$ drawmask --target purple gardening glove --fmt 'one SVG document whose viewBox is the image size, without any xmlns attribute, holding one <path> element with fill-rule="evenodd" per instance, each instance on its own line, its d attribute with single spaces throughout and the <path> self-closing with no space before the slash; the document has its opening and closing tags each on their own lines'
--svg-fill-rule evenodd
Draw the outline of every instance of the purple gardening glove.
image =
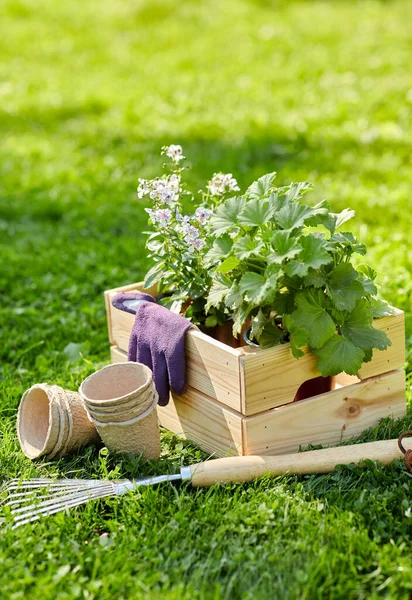
<svg viewBox="0 0 412 600">
<path fill-rule="evenodd" d="M 156 303 L 152 296 L 138 292 L 123 292 L 116 295 L 112 300 L 112 306 L 136 315 L 135 321 L 129 339 L 128 360 L 145 364 L 152 370 L 154 382 L 159 396 L 159 405 L 164 406 L 168 404 L 170 388 L 178 395 L 183 393 L 185 388 L 185 361 L 184 342 L 186 332 L 192 327 L 192 323 L 185 318 Z"/>
</svg>

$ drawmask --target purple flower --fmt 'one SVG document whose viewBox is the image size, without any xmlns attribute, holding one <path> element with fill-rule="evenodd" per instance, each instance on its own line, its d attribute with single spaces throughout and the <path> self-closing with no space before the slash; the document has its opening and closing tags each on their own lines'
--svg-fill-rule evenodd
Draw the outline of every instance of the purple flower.
<svg viewBox="0 0 412 600">
<path fill-rule="evenodd" d="M 205 208 L 201 207 L 197 208 L 195 212 L 195 216 L 199 222 L 203 224 L 210 218 L 211 212 L 211 211 Z"/>
</svg>

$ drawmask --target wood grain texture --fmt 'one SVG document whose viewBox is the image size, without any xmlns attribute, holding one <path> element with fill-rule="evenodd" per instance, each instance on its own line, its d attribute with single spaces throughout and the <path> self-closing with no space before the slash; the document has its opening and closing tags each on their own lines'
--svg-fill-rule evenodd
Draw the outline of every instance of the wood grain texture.
<svg viewBox="0 0 412 600">
<path fill-rule="evenodd" d="M 172 395 L 167 406 L 157 408 L 159 421 L 162 426 L 186 439 L 192 440 L 205 450 L 216 456 L 236 456 L 242 454 L 242 419 L 241 415 L 229 409 L 196 390 L 188 386 L 186 393 L 180 396 Z M 127 360 L 127 354 L 115 347 L 111 347 L 111 362 L 123 362 Z"/>
<path fill-rule="evenodd" d="M 186 378 L 189 386 L 227 406 L 239 412 L 241 411 L 240 375 L 239 364 L 240 350 L 232 348 L 195 329 L 188 331 L 185 339 L 186 361 Z M 127 286 L 109 291 L 105 293 L 108 318 L 110 342 L 127 353 L 130 333 L 134 322 L 134 315 L 112 307 L 111 298 L 120 291 L 142 291 L 142 284 L 134 284 L 126 290 Z"/>
<path fill-rule="evenodd" d="M 406 414 L 405 381 L 405 373 L 401 369 L 390 373 L 337 389 L 319 396 L 280 407 L 255 416 L 244 418 L 243 425 L 244 454 L 280 454 L 299 451 L 299 447 L 304 447 L 310 444 L 332 445 L 352 438 L 368 428 L 377 424 L 380 419 L 389 415 L 398 418 Z"/>
<path fill-rule="evenodd" d="M 366 460 L 378 461 L 383 464 L 389 464 L 395 460 L 402 459 L 403 455 L 399 449 L 397 439 L 392 440 L 379 441 L 291 454 L 272 456 L 249 456 L 230 458 L 225 458 L 207 461 L 191 466 L 192 485 L 196 487 L 210 486 L 216 483 L 248 482 L 255 478 L 265 475 L 330 473 L 339 465 L 358 464 Z M 404 447 L 412 450 L 412 439 L 404 439 Z"/>
<path fill-rule="evenodd" d="M 405 351 L 405 320 L 403 311 L 394 308 L 394 315 L 375 320 L 373 324 L 375 328 L 385 332 L 393 344 L 384 351 L 374 350 L 372 360 L 368 363 L 364 363 L 358 374 L 361 380 L 394 370 L 403 368 L 406 362 Z"/>
<path fill-rule="evenodd" d="M 257 348 L 241 348 L 242 355 L 240 359 L 241 383 L 242 395 L 241 412 L 248 416 L 285 404 L 292 402 L 297 391 L 301 384 L 308 380 L 320 375 L 317 366 L 317 358 L 310 352 L 308 348 L 304 348 L 305 355 L 297 361 L 293 356 L 289 344 L 265 350 Z M 365 363 L 358 374 L 360 379 L 364 379 L 402 368 L 405 362 L 405 348 L 404 315 L 402 311 L 394 309 L 395 315 L 373 321 L 375 328 L 385 331 L 393 345 L 384 351 L 375 351 L 371 363 Z"/>
</svg>

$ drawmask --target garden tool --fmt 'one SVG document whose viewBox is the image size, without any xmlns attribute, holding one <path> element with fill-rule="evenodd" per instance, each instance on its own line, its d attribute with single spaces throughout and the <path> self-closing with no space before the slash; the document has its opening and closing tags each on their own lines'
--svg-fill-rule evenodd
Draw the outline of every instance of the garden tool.
<svg viewBox="0 0 412 600">
<path fill-rule="evenodd" d="M 155 384 L 159 397 L 159 406 L 168 405 L 170 389 L 180 396 L 185 390 L 185 355 L 184 348 L 185 334 L 194 325 L 187 319 L 174 313 L 157 303 L 152 296 L 138 292 L 120 292 L 112 300 L 113 306 L 119 309 L 136 315 L 134 324 L 130 335 L 128 353 L 128 360 L 143 363 L 152 370 Z"/>
<path fill-rule="evenodd" d="M 152 373 L 148 367 L 138 362 L 128 362 L 109 365 L 92 374 L 82 382 L 79 391 L 91 421 L 95 426 L 106 446 L 110 449 L 120 452 L 127 452 L 142 455 L 144 459 L 158 459 L 161 450 L 159 429 L 156 408 L 158 401 L 158 396 L 153 383 Z"/>
<path fill-rule="evenodd" d="M 35 479 L 26 481 L 12 480 L 6 487 L 7 497 L 6 506 L 10 506 L 14 521 L 14 528 L 60 511 L 83 504 L 94 499 L 121 495 L 145 486 L 149 486 L 165 482 L 188 481 L 195 487 L 207 487 L 217 483 L 225 483 L 248 482 L 255 478 L 265 475 L 329 473 L 334 470 L 337 465 L 354 463 L 356 465 L 365 460 L 379 461 L 384 464 L 390 463 L 404 455 L 408 468 L 412 470 L 412 439 L 402 440 L 407 435 L 412 435 L 411 431 L 404 434 L 397 440 L 379 441 L 277 456 L 253 456 L 231 457 L 207 461 L 189 466 L 181 466 L 180 473 L 152 477 L 136 480 L 105 481 L 93 480 L 61 480 Z"/>
<path fill-rule="evenodd" d="M 94 425 L 89 419 L 81 398 L 77 392 L 66 390 L 56 385 L 40 384 L 35 384 L 24 393 L 19 406 L 17 422 L 17 429 L 18 437 L 22 450 L 27 457 L 34 459 L 43 456 L 50 458 L 56 458 L 88 444 L 101 442 L 99 436 Z"/>
</svg>

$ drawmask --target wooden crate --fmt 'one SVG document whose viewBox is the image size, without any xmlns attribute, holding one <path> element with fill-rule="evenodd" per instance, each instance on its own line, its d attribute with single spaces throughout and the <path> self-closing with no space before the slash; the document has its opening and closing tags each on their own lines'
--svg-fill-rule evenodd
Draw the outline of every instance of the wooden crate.
<svg viewBox="0 0 412 600">
<path fill-rule="evenodd" d="M 362 366 L 357 379 L 343 375 L 336 378 L 336 390 L 311 398 L 293 403 L 296 392 L 302 383 L 319 375 L 316 365 L 316 358 L 306 349 L 305 356 L 298 360 L 292 356 L 289 344 L 266 350 L 248 347 L 233 349 L 196 330 L 190 330 L 186 336 L 187 390 L 183 396 L 172 395 L 168 407 L 158 407 L 159 420 L 164 427 L 198 443 L 201 447 L 217 456 L 263 453 L 270 454 L 291 452 L 311 443 L 326 445 L 349 439 L 389 415 L 400 417 L 406 412 L 404 362 L 404 314 L 396 309 L 394 315 L 377 320 L 373 326 L 386 332 L 392 343 L 386 351 L 375 351 L 372 361 Z M 142 290 L 142 283 L 122 287 L 105 293 L 112 362 L 127 360 L 127 347 L 134 316 L 111 306 L 111 296 L 120 291 Z"/>
</svg>

